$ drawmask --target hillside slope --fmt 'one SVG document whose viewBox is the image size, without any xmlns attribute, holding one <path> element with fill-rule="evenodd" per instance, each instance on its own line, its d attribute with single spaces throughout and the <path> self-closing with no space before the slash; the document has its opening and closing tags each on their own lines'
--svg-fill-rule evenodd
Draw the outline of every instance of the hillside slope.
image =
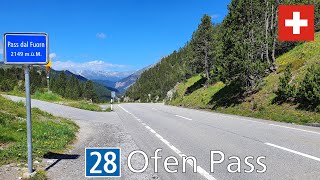
<svg viewBox="0 0 320 180">
<path fill-rule="evenodd" d="M 135 72 L 132 74 L 114 83 L 114 88 L 119 90 L 120 93 L 124 92 L 133 84 L 138 80 L 143 72 L 151 68 L 152 66 L 153 68 L 153 65 L 149 65 L 151 66 L 148 66 Z"/>
<path fill-rule="evenodd" d="M 313 123 L 320 123 L 320 113 L 307 111 L 299 108 L 299 104 L 286 104 L 288 103 L 279 104 L 273 103 L 276 96 L 275 91 L 277 90 L 279 82 L 279 77 L 281 77 L 285 68 L 288 64 L 292 64 L 293 79 L 291 83 L 295 84 L 303 79 L 309 67 L 315 64 L 320 64 L 320 33 L 317 33 L 314 42 L 308 42 L 298 46 L 287 53 L 277 58 L 276 63 L 278 67 L 277 73 L 271 74 L 264 79 L 264 84 L 260 90 L 254 94 L 244 99 L 237 99 L 237 91 L 225 86 L 221 81 L 215 84 L 206 88 L 202 87 L 188 94 L 187 90 L 202 78 L 199 76 L 195 76 L 182 83 L 175 87 L 176 91 L 175 97 L 172 101 L 167 103 L 172 105 L 188 107 L 200 109 L 210 109 L 225 113 L 254 117 L 300 124 Z"/>
</svg>

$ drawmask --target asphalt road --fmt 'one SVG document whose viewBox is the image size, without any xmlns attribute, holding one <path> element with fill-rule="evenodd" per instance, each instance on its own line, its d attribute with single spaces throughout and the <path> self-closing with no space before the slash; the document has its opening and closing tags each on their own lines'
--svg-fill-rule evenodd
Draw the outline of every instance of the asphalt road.
<svg viewBox="0 0 320 180">
<path fill-rule="evenodd" d="M 61 154 L 63 156 L 57 159 L 53 158 L 45 159 L 42 162 L 48 170 L 47 175 L 50 180 L 81 180 L 85 179 L 85 147 L 120 147 L 122 156 L 121 163 L 122 168 L 121 173 L 121 179 L 140 179 L 138 180 L 160 179 L 149 167 L 146 172 L 138 174 L 130 172 L 128 168 L 125 168 L 127 163 L 126 158 L 130 152 L 139 149 L 136 145 L 131 136 L 125 129 L 117 113 L 115 112 L 93 112 L 47 102 L 36 100 L 32 100 L 31 105 L 54 115 L 71 119 L 79 125 L 80 129 L 76 142 L 72 146 L 71 150 Z M 137 157 L 132 160 L 133 167 L 137 167 L 141 166 L 142 161 Z M 25 98 L 3 95 L 6 97 L 14 101 L 24 101 Z M 0 179 L 11 180 L 19 178 L 9 178 L 4 174 L 0 175 Z"/>
<path fill-rule="evenodd" d="M 309 180 L 320 179 L 320 128 L 301 126 L 229 115 L 168 106 L 161 104 L 123 104 L 114 106 L 114 112 L 92 112 L 36 100 L 32 100 L 32 105 L 55 115 L 69 118 L 75 121 L 80 127 L 80 131 L 78 135 L 78 140 L 67 154 L 75 154 L 80 156 L 76 159 L 70 159 L 56 160 L 47 166 L 52 166 L 48 171 L 49 179 L 84 179 L 84 153 L 85 147 L 120 147 L 122 152 L 121 162 L 122 166 L 122 179 L 215 179 L 219 180 L 224 179 L 300 179 Z M 148 156 L 149 163 L 147 169 L 142 173 L 132 173 L 128 167 L 128 154 L 135 150 L 144 151 Z M 220 164 L 213 164 L 211 170 L 211 157 L 210 151 L 221 151 L 226 159 Z M 177 173 L 168 173 L 164 164 L 165 158 L 175 156 L 180 164 L 169 166 L 169 170 L 177 170 Z M 145 162 L 143 156 L 134 155 L 132 163 L 135 169 L 141 169 Z M 158 160 L 158 172 L 154 173 L 155 160 L 150 157 L 160 148 L 159 156 L 163 157 Z M 183 156 L 191 156 L 196 158 L 197 164 L 190 160 L 185 163 L 181 160 Z M 253 156 L 247 160 L 254 168 L 253 172 L 245 172 L 253 169 L 245 161 L 247 156 Z M 221 155 L 214 154 L 212 160 L 217 161 L 221 159 Z M 228 166 L 234 171 L 239 167 L 239 172 L 232 173 L 228 172 Z M 17 102 L 24 99 L 16 97 L 8 96 Z M 228 159 L 233 156 L 239 157 L 240 164 L 231 164 L 239 161 L 234 158 Z M 266 166 L 266 171 L 262 173 L 256 172 L 265 170 L 261 163 Z M 183 174 L 183 164 L 187 165 Z M 170 158 L 169 163 L 175 162 Z M 198 172 L 193 172 L 194 168 Z"/>
<path fill-rule="evenodd" d="M 201 111 L 170 106 L 166 106 L 162 104 L 122 104 L 115 108 L 124 125 L 133 138 L 139 148 L 145 151 L 151 156 L 157 148 L 163 148 L 162 153 L 162 161 L 165 157 L 175 155 L 179 160 L 181 164 L 181 155 L 193 156 L 197 158 L 198 173 L 193 173 L 191 168 L 194 164 L 188 164 L 189 168 L 186 173 L 181 173 L 181 169 L 182 165 L 172 169 L 178 169 L 179 174 L 174 174 L 166 173 L 162 162 L 159 163 L 160 172 L 159 177 L 165 179 L 245 179 L 298 179 L 311 180 L 320 179 L 320 129 L 316 128 L 249 118 Z M 213 173 L 211 173 L 210 151 L 217 150 L 223 152 L 225 156 L 225 160 L 220 164 L 214 164 L 213 169 Z M 237 162 L 237 159 L 227 159 L 232 156 L 236 156 L 240 158 L 240 169 L 241 173 L 230 173 L 227 168 L 230 163 Z M 254 165 L 255 169 L 252 173 L 245 173 L 244 170 L 251 170 L 251 167 L 245 164 L 245 157 L 252 156 L 255 158 L 247 160 Z M 264 156 L 265 158 L 260 161 L 267 166 L 266 172 L 262 173 L 256 171 L 264 168 L 257 163 L 257 157 Z M 218 161 L 222 157 L 216 153 L 213 160 Z M 231 166 L 231 170 L 235 170 L 239 166 Z"/>
</svg>

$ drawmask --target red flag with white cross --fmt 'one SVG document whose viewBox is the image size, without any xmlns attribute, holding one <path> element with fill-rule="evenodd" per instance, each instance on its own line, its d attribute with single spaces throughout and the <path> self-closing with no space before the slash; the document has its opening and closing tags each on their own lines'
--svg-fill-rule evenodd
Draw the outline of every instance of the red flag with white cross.
<svg viewBox="0 0 320 180">
<path fill-rule="evenodd" d="M 314 41 L 314 32 L 315 34 L 314 25 L 314 6 L 312 5 L 280 5 L 279 7 L 278 22 L 279 20 L 278 31 L 278 35 L 279 41 Z"/>
</svg>

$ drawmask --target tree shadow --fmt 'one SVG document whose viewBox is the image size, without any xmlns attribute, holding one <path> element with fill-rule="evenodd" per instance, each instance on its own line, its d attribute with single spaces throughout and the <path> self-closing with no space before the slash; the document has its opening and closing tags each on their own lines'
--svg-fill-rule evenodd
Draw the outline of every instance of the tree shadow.
<svg viewBox="0 0 320 180">
<path fill-rule="evenodd" d="M 80 155 L 74 154 L 62 154 L 50 152 L 46 153 L 43 157 L 43 158 L 48 159 L 57 159 L 56 161 L 45 169 L 45 171 L 47 171 L 51 168 L 53 167 L 62 160 L 72 160 L 77 159 L 81 156 Z"/>
<path fill-rule="evenodd" d="M 311 112 L 320 112 L 320 103 L 316 104 L 315 104 L 304 102 L 300 103 L 299 104 L 297 108 L 297 109 L 302 110 L 303 110 Z"/>
<path fill-rule="evenodd" d="M 272 104 L 281 105 L 285 103 L 296 106 L 296 109 L 299 110 L 307 111 L 312 112 L 320 112 L 319 106 L 320 108 L 320 103 L 312 103 L 308 102 L 305 100 L 298 99 L 292 98 L 282 98 L 278 96 L 272 100 Z"/>
<path fill-rule="evenodd" d="M 185 94 L 184 94 L 185 96 L 190 94 L 199 89 L 203 87 L 207 80 L 207 78 L 203 77 L 201 77 L 201 79 L 194 83 L 194 84 L 187 88 Z"/>
<path fill-rule="evenodd" d="M 273 99 L 272 100 L 271 104 L 272 102 L 272 104 L 281 105 L 284 103 L 285 103 L 292 102 L 288 100 L 290 99 L 287 99 L 283 98 L 278 95 Z"/>
<path fill-rule="evenodd" d="M 232 83 L 226 86 L 219 91 L 211 97 L 211 99 L 208 105 L 213 105 L 212 109 L 215 109 L 219 107 L 228 107 L 233 106 L 239 104 L 243 101 L 245 91 L 241 89 L 241 87 L 239 83 L 235 82 Z"/>
</svg>

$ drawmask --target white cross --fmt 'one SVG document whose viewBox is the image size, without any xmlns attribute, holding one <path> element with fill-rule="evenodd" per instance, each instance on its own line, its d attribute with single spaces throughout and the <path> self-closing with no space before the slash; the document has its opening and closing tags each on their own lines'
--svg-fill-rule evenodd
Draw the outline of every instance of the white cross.
<svg viewBox="0 0 320 180">
<path fill-rule="evenodd" d="M 285 20 L 285 26 L 288 27 L 293 27 L 293 34 L 299 35 L 300 33 L 300 28 L 303 27 L 308 27 L 308 20 L 306 19 L 300 19 L 300 12 L 293 12 L 293 19 L 289 20 Z"/>
</svg>

